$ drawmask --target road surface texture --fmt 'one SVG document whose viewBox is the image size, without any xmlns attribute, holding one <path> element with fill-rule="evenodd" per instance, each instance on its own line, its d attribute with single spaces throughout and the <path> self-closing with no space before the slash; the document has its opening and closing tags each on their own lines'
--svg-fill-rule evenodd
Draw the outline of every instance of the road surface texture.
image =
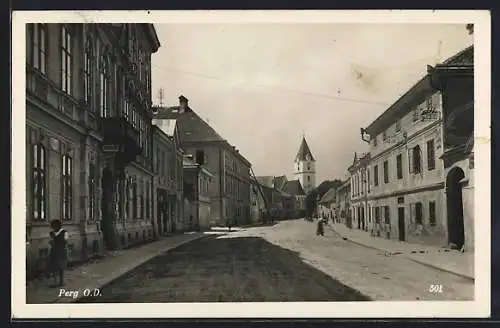
<svg viewBox="0 0 500 328">
<path fill-rule="evenodd" d="M 326 228 L 324 237 L 315 236 L 315 224 L 299 220 L 281 222 L 273 226 L 249 228 L 219 236 L 213 236 L 192 242 L 160 256 L 132 271 L 103 289 L 100 297 L 80 300 L 83 302 L 194 302 L 311 301 L 407 300 L 473 300 L 474 284 L 463 278 L 427 267 L 401 257 L 389 256 L 344 240 Z"/>
</svg>

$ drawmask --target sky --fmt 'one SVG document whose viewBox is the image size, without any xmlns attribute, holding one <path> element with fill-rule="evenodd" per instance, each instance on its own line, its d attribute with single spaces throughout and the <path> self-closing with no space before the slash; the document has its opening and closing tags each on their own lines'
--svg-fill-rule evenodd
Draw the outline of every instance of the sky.
<svg viewBox="0 0 500 328">
<path fill-rule="evenodd" d="M 176 105 L 181 94 L 189 99 L 189 105 L 223 137 L 238 148 L 251 163 L 256 175 L 287 175 L 288 179 L 293 179 L 293 161 L 304 134 L 316 161 L 316 179 L 318 186 L 321 181 L 345 178 L 355 152 L 367 152 L 369 146 L 360 139 L 360 127 L 366 127 L 425 74 L 427 64 L 434 65 L 474 43 L 463 24 L 315 24 L 311 23 L 191 24 L 154 24 L 162 47 L 152 56 L 152 76 L 153 102 L 160 105 L 159 90 L 163 89 L 163 105 Z"/>
</svg>

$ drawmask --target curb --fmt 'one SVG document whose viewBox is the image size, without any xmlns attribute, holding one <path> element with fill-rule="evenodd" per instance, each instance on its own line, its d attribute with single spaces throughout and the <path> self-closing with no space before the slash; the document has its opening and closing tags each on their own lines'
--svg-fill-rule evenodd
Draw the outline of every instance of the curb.
<svg viewBox="0 0 500 328">
<path fill-rule="evenodd" d="M 424 261 L 418 260 L 413 258 L 409 255 L 402 255 L 406 258 L 414 262 L 427 267 L 440 271 L 455 275 L 460 277 L 471 281 L 475 281 L 475 278 L 470 276 L 466 274 L 459 273 L 455 271 L 443 268 L 433 264 L 428 263 Z M 330 230 L 334 231 L 336 234 L 342 238 L 346 238 L 345 240 L 363 247 L 379 251 L 382 251 L 387 252 L 387 250 L 382 249 L 372 246 L 370 246 L 343 236 L 337 231 L 332 227 L 330 227 Z"/>
<path fill-rule="evenodd" d="M 429 263 L 412 258 L 408 256 L 405 257 L 414 262 L 433 269 L 451 274 L 455 275 L 473 282 L 475 281 L 475 278 L 470 276 L 466 274 L 459 273 L 452 270 L 446 269 Z"/>
<path fill-rule="evenodd" d="M 187 239 L 180 242 L 164 249 L 158 251 L 148 256 L 142 258 L 136 262 L 135 262 L 133 266 L 128 267 L 110 275 L 111 276 L 104 279 L 99 283 L 95 285 L 93 288 L 101 290 L 116 280 L 133 270 L 163 253 L 171 251 L 181 246 L 190 242 L 208 237 L 209 235 L 205 234 L 201 234 L 194 238 Z M 78 297 L 64 302 L 64 298 L 58 298 L 54 303 L 76 303 L 84 297 L 83 295 Z"/>
</svg>

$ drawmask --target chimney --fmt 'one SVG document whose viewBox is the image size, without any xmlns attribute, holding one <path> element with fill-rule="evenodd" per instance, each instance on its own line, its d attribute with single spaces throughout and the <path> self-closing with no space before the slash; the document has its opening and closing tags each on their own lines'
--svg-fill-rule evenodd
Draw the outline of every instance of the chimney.
<svg viewBox="0 0 500 328">
<path fill-rule="evenodd" d="M 179 112 L 181 113 L 185 113 L 188 106 L 188 99 L 182 95 L 178 97 L 179 101 Z"/>
</svg>

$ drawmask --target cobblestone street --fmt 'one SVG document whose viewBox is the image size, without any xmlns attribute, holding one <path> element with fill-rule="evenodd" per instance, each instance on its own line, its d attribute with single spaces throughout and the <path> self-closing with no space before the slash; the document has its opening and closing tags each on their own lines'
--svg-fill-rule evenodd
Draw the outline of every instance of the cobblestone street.
<svg viewBox="0 0 500 328">
<path fill-rule="evenodd" d="M 389 257 L 380 252 L 357 245 L 343 239 L 327 228 L 325 237 L 314 236 L 315 225 L 301 220 L 281 222 L 273 226 L 247 228 L 224 235 L 214 236 L 191 242 L 146 263 L 104 288 L 100 297 L 81 300 L 81 302 L 198 302 L 237 301 L 339 301 L 380 300 L 473 300 L 474 283 L 469 280 L 430 268 L 401 257 Z M 442 285 L 442 291 L 434 294 L 429 291 L 431 285 Z"/>
</svg>

